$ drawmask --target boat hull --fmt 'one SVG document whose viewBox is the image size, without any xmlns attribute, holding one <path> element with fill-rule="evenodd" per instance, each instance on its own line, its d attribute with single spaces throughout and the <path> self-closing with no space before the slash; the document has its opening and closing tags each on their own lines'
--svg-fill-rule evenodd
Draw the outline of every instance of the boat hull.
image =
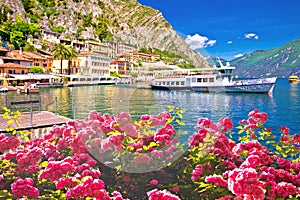
<svg viewBox="0 0 300 200">
<path fill-rule="evenodd" d="M 151 89 L 162 90 L 193 90 L 192 87 L 182 86 L 184 87 L 179 87 L 173 86 L 175 87 L 169 86 L 163 86 L 151 84 L 151 86 L 150 84 Z"/>
<path fill-rule="evenodd" d="M 289 75 L 289 82 L 292 83 L 298 83 L 299 81 L 299 77 L 295 75 L 291 75 L 290 77 Z"/>
<path fill-rule="evenodd" d="M 200 92 L 217 92 L 236 93 L 268 93 L 272 92 L 274 85 L 273 83 L 268 83 L 270 84 L 265 84 L 247 85 L 243 85 L 225 86 L 205 87 L 193 87 L 193 91 Z"/>
</svg>

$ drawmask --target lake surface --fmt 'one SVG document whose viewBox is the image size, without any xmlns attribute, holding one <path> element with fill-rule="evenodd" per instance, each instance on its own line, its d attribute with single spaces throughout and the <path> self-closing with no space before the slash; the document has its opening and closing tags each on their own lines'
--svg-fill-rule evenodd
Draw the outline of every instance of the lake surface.
<svg viewBox="0 0 300 200">
<path fill-rule="evenodd" d="M 40 89 L 40 94 L 33 94 L 25 95 L 14 92 L 0 93 L 0 99 L 1 105 L 5 105 L 5 100 L 10 101 L 24 100 L 41 98 L 42 106 L 42 110 L 55 112 L 55 98 L 57 98 L 58 105 L 57 110 L 59 114 L 70 118 L 83 119 L 87 116 L 90 111 L 96 111 L 102 114 L 106 113 L 115 114 L 125 111 L 129 113 L 136 119 L 143 114 L 157 114 L 162 111 L 167 111 L 167 105 L 178 107 L 187 111 L 183 114 L 186 122 L 185 130 L 192 134 L 198 118 L 203 117 L 209 118 L 216 122 L 219 118 L 226 117 L 232 118 L 235 127 L 238 126 L 238 122 L 243 119 L 247 119 L 248 113 L 256 108 L 261 112 L 267 112 L 269 119 L 265 126 L 272 128 L 274 132 L 278 132 L 279 128 L 283 125 L 287 126 L 291 131 L 291 133 L 300 133 L 300 84 L 290 84 L 287 79 L 278 79 L 272 95 L 265 94 L 201 93 L 186 91 L 162 91 L 138 88 L 126 85 L 100 86 L 93 86 L 66 88 L 54 88 Z"/>
</svg>

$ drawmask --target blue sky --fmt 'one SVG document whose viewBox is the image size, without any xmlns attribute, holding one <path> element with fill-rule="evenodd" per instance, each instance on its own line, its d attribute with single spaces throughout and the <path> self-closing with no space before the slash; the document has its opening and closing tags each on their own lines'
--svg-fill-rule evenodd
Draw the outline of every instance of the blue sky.
<svg viewBox="0 0 300 200">
<path fill-rule="evenodd" d="M 229 60 L 256 50 L 266 50 L 279 47 L 300 37 L 300 0 L 138 0 L 139 3 L 150 6 L 155 9 L 159 10 L 176 31 L 185 38 L 190 47 L 205 55 L 216 56 Z"/>
</svg>

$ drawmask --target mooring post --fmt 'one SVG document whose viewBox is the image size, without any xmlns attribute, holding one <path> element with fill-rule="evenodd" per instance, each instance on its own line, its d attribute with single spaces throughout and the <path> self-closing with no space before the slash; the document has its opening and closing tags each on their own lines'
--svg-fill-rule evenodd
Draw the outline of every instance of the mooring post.
<svg viewBox="0 0 300 200">
<path fill-rule="evenodd" d="M 55 97 L 55 113 L 57 116 L 57 105 L 58 107 L 57 101 L 57 97 Z"/>
<path fill-rule="evenodd" d="M 5 105 L 7 109 L 8 107 L 8 105 L 7 96 L 5 96 Z"/>
<path fill-rule="evenodd" d="M 33 116 L 32 106 L 32 102 L 30 102 L 30 124 L 31 128 L 33 123 L 32 122 L 33 118 L 32 120 Z"/>
<path fill-rule="evenodd" d="M 73 97 L 72 101 L 73 107 L 73 118 L 75 121 L 76 117 L 76 102 Z"/>
<path fill-rule="evenodd" d="M 41 97 L 40 95 L 38 101 L 39 99 L 39 112 L 41 112 Z"/>
</svg>

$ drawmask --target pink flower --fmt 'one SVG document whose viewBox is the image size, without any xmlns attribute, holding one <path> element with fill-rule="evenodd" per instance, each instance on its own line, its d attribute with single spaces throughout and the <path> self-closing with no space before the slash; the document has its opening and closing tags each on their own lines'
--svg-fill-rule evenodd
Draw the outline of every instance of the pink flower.
<svg viewBox="0 0 300 200">
<path fill-rule="evenodd" d="M 174 186 L 172 189 L 173 192 L 178 193 L 179 191 L 180 190 L 178 186 Z"/>
<path fill-rule="evenodd" d="M 152 181 L 151 179 L 149 183 L 152 185 L 157 186 L 159 182 L 158 180 L 154 179 L 152 179 Z"/>
<path fill-rule="evenodd" d="M 260 157 L 256 155 L 251 155 L 249 156 L 248 156 L 246 160 L 242 163 L 240 167 L 241 169 L 248 168 L 253 168 L 255 169 L 259 167 L 260 163 Z"/>
<path fill-rule="evenodd" d="M 149 163 L 151 159 L 150 158 L 148 155 L 144 154 L 143 155 L 136 157 L 134 162 L 136 163 L 134 164 L 138 164 Z"/>
<path fill-rule="evenodd" d="M 289 170 L 291 167 L 291 162 L 288 160 L 283 158 L 279 158 L 278 157 L 277 162 L 280 167 L 281 168 L 285 170 Z"/>
<path fill-rule="evenodd" d="M 31 198 L 38 198 L 39 196 L 39 192 L 37 188 L 33 187 L 34 183 L 32 179 L 30 178 L 25 178 L 24 180 L 22 179 L 17 179 L 11 186 L 13 196 L 14 195 L 18 198 L 20 198 L 24 196 Z"/>
<path fill-rule="evenodd" d="M 221 177 L 217 175 L 209 175 L 211 176 L 207 176 L 205 179 L 205 182 L 209 183 L 213 183 L 218 186 L 223 187 L 227 187 L 228 185 L 227 181 L 225 180 Z"/>
<path fill-rule="evenodd" d="M 149 196 L 149 200 L 179 200 L 181 199 L 177 196 L 173 194 L 172 194 L 167 190 L 159 190 L 156 189 L 152 190 L 148 192 L 147 193 L 148 198 Z"/>
<path fill-rule="evenodd" d="M 193 170 L 191 179 L 192 181 L 196 181 L 196 180 L 200 179 L 203 169 L 204 168 L 200 165 L 197 165 L 194 170 Z"/>
<path fill-rule="evenodd" d="M 228 189 L 234 194 L 238 196 L 249 195 L 253 197 L 254 199 L 253 195 L 262 196 L 262 191 L 264 195 L 263 185 L 262 183 L 258 181 L 257 173 L 255 169 L 251 168 L 239 169 L 238 168 L 231 171 L 229 172 L 228 179 Z"/>
<path fill-rule="evenodd" d="M 219 124 L 217 125 L 224 127 L 220 130 L 223 132 L 228 132 L 228 130 L 233 128 L 232 120 L 229 118 L 222 118 L 219 120 Z"/>
<path fill-rule="evenodd" d="M 289 129 L 285 126 L 281 126 L 280 128 L 280 132 L 281 131 L 283 135 L 287 136 L 289 133 Z"/>
<path fill-rule="evenodd" d="M 202 127 L 208 127 L 213 123 L 210 119 L 206 118 L 200 118 L 198 121 L 198 125 Z"/>
<path fill-rule="evenodd" d="M 279 182 L 281 183 L 278 183 L 276 190 L 277 193 L 280 197 L 285 198 L 289 196 L 289 195 L 293 195 L 296 194 L 297 190 L 295 186 L 293 184 L 284 182 Z"/>
<path fill-rule="evenodd" d="M 150 120 L 150 116 L 148 115 L 142 115 L 141 118 L 143 121 L 149 121 Z"/>
</svg>

